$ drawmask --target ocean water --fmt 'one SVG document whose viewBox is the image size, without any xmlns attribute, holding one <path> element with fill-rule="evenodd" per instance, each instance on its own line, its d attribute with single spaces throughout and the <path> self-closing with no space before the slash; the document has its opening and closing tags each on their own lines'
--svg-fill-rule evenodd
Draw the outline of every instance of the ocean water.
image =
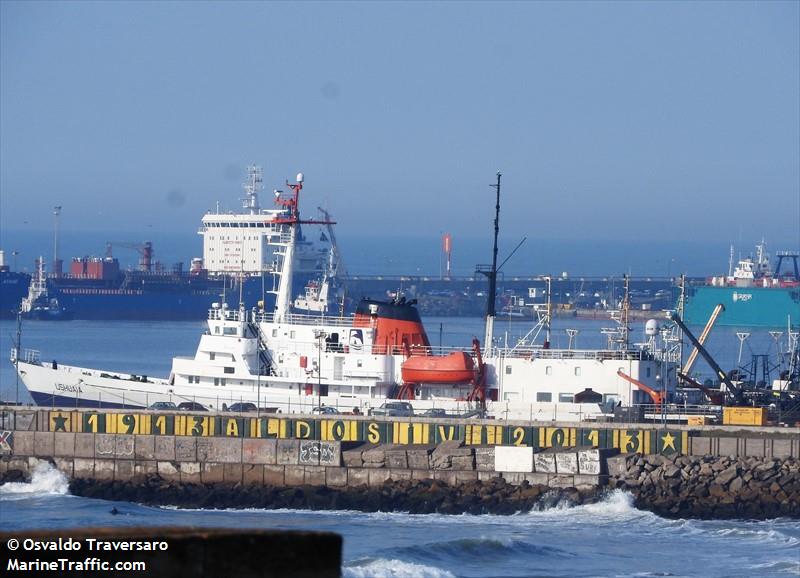
<svg viewBox="0 0 800 578">
<path fill-rule="evenodd" d="M 201 333 L 205 328 L 205 321 L 162 322 L 154 321 L 96 321 L 77 320 L 65 322 L 39 321 L 23 322 L 21 347 L 40 350 L 43 361 L 55 360 L 60 363 L 158 377 L 168 377 L 173 356 L 193 356 Z M 753 354 L 767 354 L 770 361 L 772 378 L 777 377 L 780 368 L 778 353 L 786 347 L 785 331 L 778 342 L 766 331 L 753 331 L 741 347 L 734 328 L 716 328 L 709 338 L 707 349 L 722 367 L 727 370 L 750 363 Z M 431 344 L 469 348 L 474 335 L 483 340 L 483 320 L 479 318 L 456 318 L 433 317 L 423 319 Z M 555 318 L 551 337 L 552 347 L 567 347 L 569 343 L 566 328 L 578 329 L 573 347 L 587 349 L 604 347 L 607 339 L 601 332 L 601 328 L 614 326 L 610 320 Z M 16 320 L 0 320 L 0 399 L 17 401 L 16 375 L 8 357 L 16 337 Z M 496 320 L 495 335 L 500 342 L 513 343 L 531 329 L 531 322 Z M 645 341 L 643 321 L 632 322 L 631 343 Z M 714 374 L 703 360 L 699 359 L 695 368 L 704 379 Z M 30 403 L 30 397 L 20 384 L 19 400 Z"/>
<path fill-rule="evenodd" d="M 619 491 L 611 492 L 603 502 L 585 506 L 556 508 L 505 516 L 481 516 L 410 515 L 402 513 L 363 513 L 351 511 L 316 512 L 293 510 L 187 510 L 82 498 L 69 495 L 65 477 L 45 462 L 37 468 L 30 483 L 12 483 L 0 487 L 0 521 L 4 530 L 16 532 L 33 529 L 102 526 L 146 526 L 219 527 L 333 531 L 344 537 L 343 576 L 350 578 L 607 577 L 800 577 L 800 525 L 795 520 L 735 521 L 668 520 L 633 508 L 631 496 Z"/>
</svg>

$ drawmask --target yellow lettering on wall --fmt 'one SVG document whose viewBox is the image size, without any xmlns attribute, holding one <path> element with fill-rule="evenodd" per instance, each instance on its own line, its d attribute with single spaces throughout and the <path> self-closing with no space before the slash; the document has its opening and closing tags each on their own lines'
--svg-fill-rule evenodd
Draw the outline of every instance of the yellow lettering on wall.
<svg viewBox="0 0 800 578">
<path fill-rule="evenodd" d="M 520 446 L 524 445 L 525 441 L 525 429 L 522 427 L 514 427 L 512 430 L 512 443 L 516 446 Z"/>
<path fill-rule="evenodd" d="M 379 425 L 374 422 L 367 424 L 367 440 L 371 443 L 380 443 L 380 432 Z"/>
<path fill-rule="evenodd" d="M 312 430 L 311 425 L 307 422 L 299 420 L 295 422 L 295 437 L 298 439 L 307 439 L 311 437 Z"/>
<path fill-rule="evenodd" d="M 233 418 L 228 418 L 226 426 L 226 435 L 230 437 L 239 437 L 239 425 L 237 419 Z"/>
</svg>

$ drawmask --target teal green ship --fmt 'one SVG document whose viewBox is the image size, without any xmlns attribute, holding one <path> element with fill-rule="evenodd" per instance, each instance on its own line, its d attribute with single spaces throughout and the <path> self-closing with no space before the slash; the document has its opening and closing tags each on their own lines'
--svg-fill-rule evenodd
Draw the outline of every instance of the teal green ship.
<svg viewBox="0 0 800 578">
<path fill-rule="evenodd" d="M 736 268 L 726 277 L 712 277 L 706 285 L 688 288 L 684 313 L 684 318 L 687 323 L 695 325 L 705 325 L 717 304 L 724 305 L 724 311 L 717 320 L 717 326 L 787 329 L 800 326 L 800 272 L 798 268 L 798 253 L 785 251 L 777 253 L 778 263 L 773 274 L 763 241 L 756 248 L 756 256 L 740 260 Z M 781 266 L 784 262 L 793 264 L 785 274 L 781 275 Z"/>
</svg>

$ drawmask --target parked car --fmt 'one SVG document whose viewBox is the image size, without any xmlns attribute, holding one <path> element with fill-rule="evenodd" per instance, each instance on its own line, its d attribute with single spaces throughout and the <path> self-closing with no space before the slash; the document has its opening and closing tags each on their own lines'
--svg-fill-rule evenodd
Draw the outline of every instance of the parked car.
<svg viewBox="0 0 800 578">
<path fill-rule="evenodd" d="M 155 402 L 149 406 L 149 409 L 155 410 L 159 410 L 174 411 L 178 409 L 175 403 L 171 402 L 166 402 L 162 401 L 160 402 Z"/>
<path fill-rule="evenodd" d="M 241 413 L 246 412 L 256 412 L 258 407 L 254 404 L 249 402 L 237 402 L 227 407 L 226 411 L 233 412 Z"/>
<path fill-rule="evenodd" d="M 207 411 L 207 408 L 200 404 L 195 402 L 183 402 L 177 405 L 177 409 L 181 411 Z"/>
<path fill-rule="evenodd" d="M 312 409 L 312 414 L 338 414 L 340 413 L 336 408 L 328 406 L 319 406 Z"/>
<path fill-rule="evenodd" d="M 445 418 L 450 417 L 445 409 L 437 408 L 430 408 L 422 413 L 420 417 L 426 417 L 430 418 L 437 417 Z"/>
<path fill-rule="evenodd" d="M 414 410 L 412 405 L 407 402 L 386 402 L 378 408 L 374 408 L 369 411 L 370 415 L 379 416 L 386 416 L 407 417 L 414 416 Z"/>
</svg>

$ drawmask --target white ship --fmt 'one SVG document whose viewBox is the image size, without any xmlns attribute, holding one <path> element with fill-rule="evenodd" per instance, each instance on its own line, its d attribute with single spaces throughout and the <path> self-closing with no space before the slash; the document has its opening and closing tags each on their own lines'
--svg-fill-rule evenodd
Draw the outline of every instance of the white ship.
<svg viewBox="0 0 800 578">
<path fill-rule="evenodd" d="M 308 413 L 323 407 L 367 413 L 390 400 L 408 400 L 418 414 L 433 408 L 461 414 L 477 409 L 501 419 L 578 419 L 594 417 L 610 407 L 651 402 L 674 391 L 674 365 L 654 325 L 649 326 L 650 343 L 636 347 L 628 345 L 626 326 L 618 333 L 610 332 L 607 350 L 553 349 L 535 345 L 531 336 L 512 345 L 496 346 L 491 338 L 492 318 L 487 319 L 487 345 L 482 350 L 476 338 L 469 350 L 432 348 L 414 303 L 401 298 L 388 302 L 363 300 L 354 315 L 293 314 L 291 288 L 298 229 L 302 222 L 297 211 L 304 178 L 299 173 L 289 196 L 275 195 L 279 208 L 271 213 L 265 229 L 277 281 L 274 310 L 231 308 L 214 303 L 209 310 L 207 326 L 193 357 L 174 357 L 170 375 L 163 379 L 43 362 L 36 350 L 11 351 L 21 379 L 38 405 L 68 407 L 145 408 L 157 402 L 192 402 L 214 410 L 223 410 L 235 403 L 252 403 L 256 408 L 287 413 Z"/>
</svg>

